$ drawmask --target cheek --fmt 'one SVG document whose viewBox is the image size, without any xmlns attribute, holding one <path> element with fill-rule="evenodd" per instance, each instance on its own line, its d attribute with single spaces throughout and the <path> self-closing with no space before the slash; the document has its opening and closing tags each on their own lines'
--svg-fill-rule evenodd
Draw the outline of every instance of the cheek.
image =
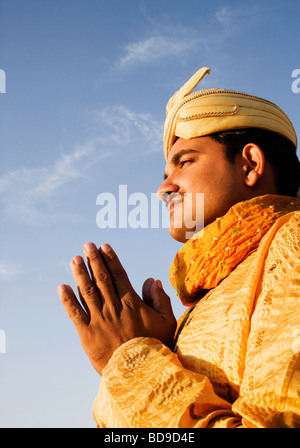
<svg viewBox="0 0 300 448">
<path fill-rule="evenodd" d="M 221 172 L 218 168 L 214 169 L 209 165 L 206 170 L 204 167 L 201 171 L 199 171 L 194 175 L 190 177 L 188 181 L 189 183 L 186 191 L 193 192 L 208 194 L 216 190 L 220 189 L 225 182 L 226 181 L 226 177 L 225 173 Z"/>
<path fill-rule="evenodd" d="M 206 221 L 210 222 L 218 217 L 225 215 L 233 204 L 240 201 L 239 200 L 240 193 L 238 184 L 234 178 L 227 173 L 226 175 L 212 178 L 209 187 L 207 184 L 207 188 L 205 192 L 204 204 L 205 215 Z"/>
<path fill-rule="evenodd" d="M 233 165 L 229 163 L 218 163 L 216 161 L 215 165 L 210 167 L 203 175 L 203 188 L 211 192 L 218 191 L 221 195 L 223 190 L 226 191 L 230 190 L 231 192 L 235 187 L 236 181 L 236 177 L 237 173 L 236 173 Z"/>
</svg>

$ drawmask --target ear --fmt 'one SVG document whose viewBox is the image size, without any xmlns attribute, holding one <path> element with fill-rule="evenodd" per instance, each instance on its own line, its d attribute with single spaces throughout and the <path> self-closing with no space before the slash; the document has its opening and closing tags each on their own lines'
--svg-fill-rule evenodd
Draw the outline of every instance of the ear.
<svg viewBox="0 0 300 448">
<path fill-rule="evenodd" d="M 260 147 L 255 144 L 249 143 L 243 149 L 242 153 L 243 161 L 243 165 L 244 181 L 247 186 L 252 187 L 256 185 L 258 181 L 262 176 L 264 172 L 265 168 L 265 157 L 263 152 Z"/>
</svg>

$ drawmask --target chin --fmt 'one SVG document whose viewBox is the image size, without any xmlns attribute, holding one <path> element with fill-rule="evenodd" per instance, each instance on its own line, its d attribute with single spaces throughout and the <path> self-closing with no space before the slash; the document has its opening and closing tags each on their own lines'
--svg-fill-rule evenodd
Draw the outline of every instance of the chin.
<svg viewBox="0 0 300 448">
<path fill-rule="evenodd" d="M 171 227 L 169 229 L 169 233 L 172 238 L 177 241 L 182 243 L 186 243 L 190 238 L 191 237 L 187 237 L 187 233 L 189 233 L 190 232 L 184 229 L 179 229 Z"/>
</svg>

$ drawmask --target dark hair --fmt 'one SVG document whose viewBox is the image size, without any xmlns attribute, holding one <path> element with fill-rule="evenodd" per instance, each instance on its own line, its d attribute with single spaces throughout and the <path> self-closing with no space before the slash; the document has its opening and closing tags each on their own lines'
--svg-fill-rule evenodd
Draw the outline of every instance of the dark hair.
<svg viewBox="0 0 300 448">
<path fill-rule="evenodd" d="M 247 143 L 253 143 L 259 146 L 264 153 L 266 159 L 270 164 L 274 171 L 278 192 L 280 195 L 293 196 L 297 196 L 300 184 L 300 163 L 296 153 L 296 149 L 292 142 L 278 134 L 270 131 L 256 128 L 246 128 L 248 129 L 232 130 L 215 133 L 210 135 L 212 139 L 224 145 L 226 150 L 226 156 L 230 162 L 234 162 L 236 155 L 240 154 Z"/>
</svg>

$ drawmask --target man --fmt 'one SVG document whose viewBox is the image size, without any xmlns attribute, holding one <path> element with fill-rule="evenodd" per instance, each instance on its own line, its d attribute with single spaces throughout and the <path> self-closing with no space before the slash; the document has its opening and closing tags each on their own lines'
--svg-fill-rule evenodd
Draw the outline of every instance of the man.
<svg viewBox="0 0 300 448">
<path fill-rule="evenodd" d="M 91 276 L 81 256 L 74 257 L 71 266 L 81 299 L 82 307 L 69 285 L 60 285 L 59 293 L 64 306 L 78 331 L 81 342 L 94 367 L 102 377 L 99 393 L 94 404 L 94 417 L 99 427 L 165 427 L 176 428 L 211 427 L 300 427 L 299 377 L 300 365 L 298 341 L 300 329 L 299 307 L 300 283 L 300 205 L 296 198 L 300 178 L 299 163 L 296 154 L 297 139 L 293 126 L 282 110 L 272 103 L 244 93 L 215 89 L 190 93 L 209 70 L 203 67 L 169 100 L 164 135 L 164 148 L 166 160 L 165 179 L 157 192 L 170 208 L 170 236 L 185 244 L 176 256 L 170 270 L 170 279 L 183 303 L 190 307 L 176 325 L 169 299 L 158 280 L 148 279 L 143 286 L 143 301 L 133 290 L 125 272 L 112 248 L 104 243 L 99 250 L 90 242 L 84 248 Z M 204 223 L 204 228 L 189 239 L 184 218 L 181 226 L 175 225 L 175 216 L 183 215 L 186 206 L 194 219 Z M 186 200 L 186 193 L 204 194 L 204 212 L 201 216 L 194 210 L 195 202 Z"/>
</svg>

